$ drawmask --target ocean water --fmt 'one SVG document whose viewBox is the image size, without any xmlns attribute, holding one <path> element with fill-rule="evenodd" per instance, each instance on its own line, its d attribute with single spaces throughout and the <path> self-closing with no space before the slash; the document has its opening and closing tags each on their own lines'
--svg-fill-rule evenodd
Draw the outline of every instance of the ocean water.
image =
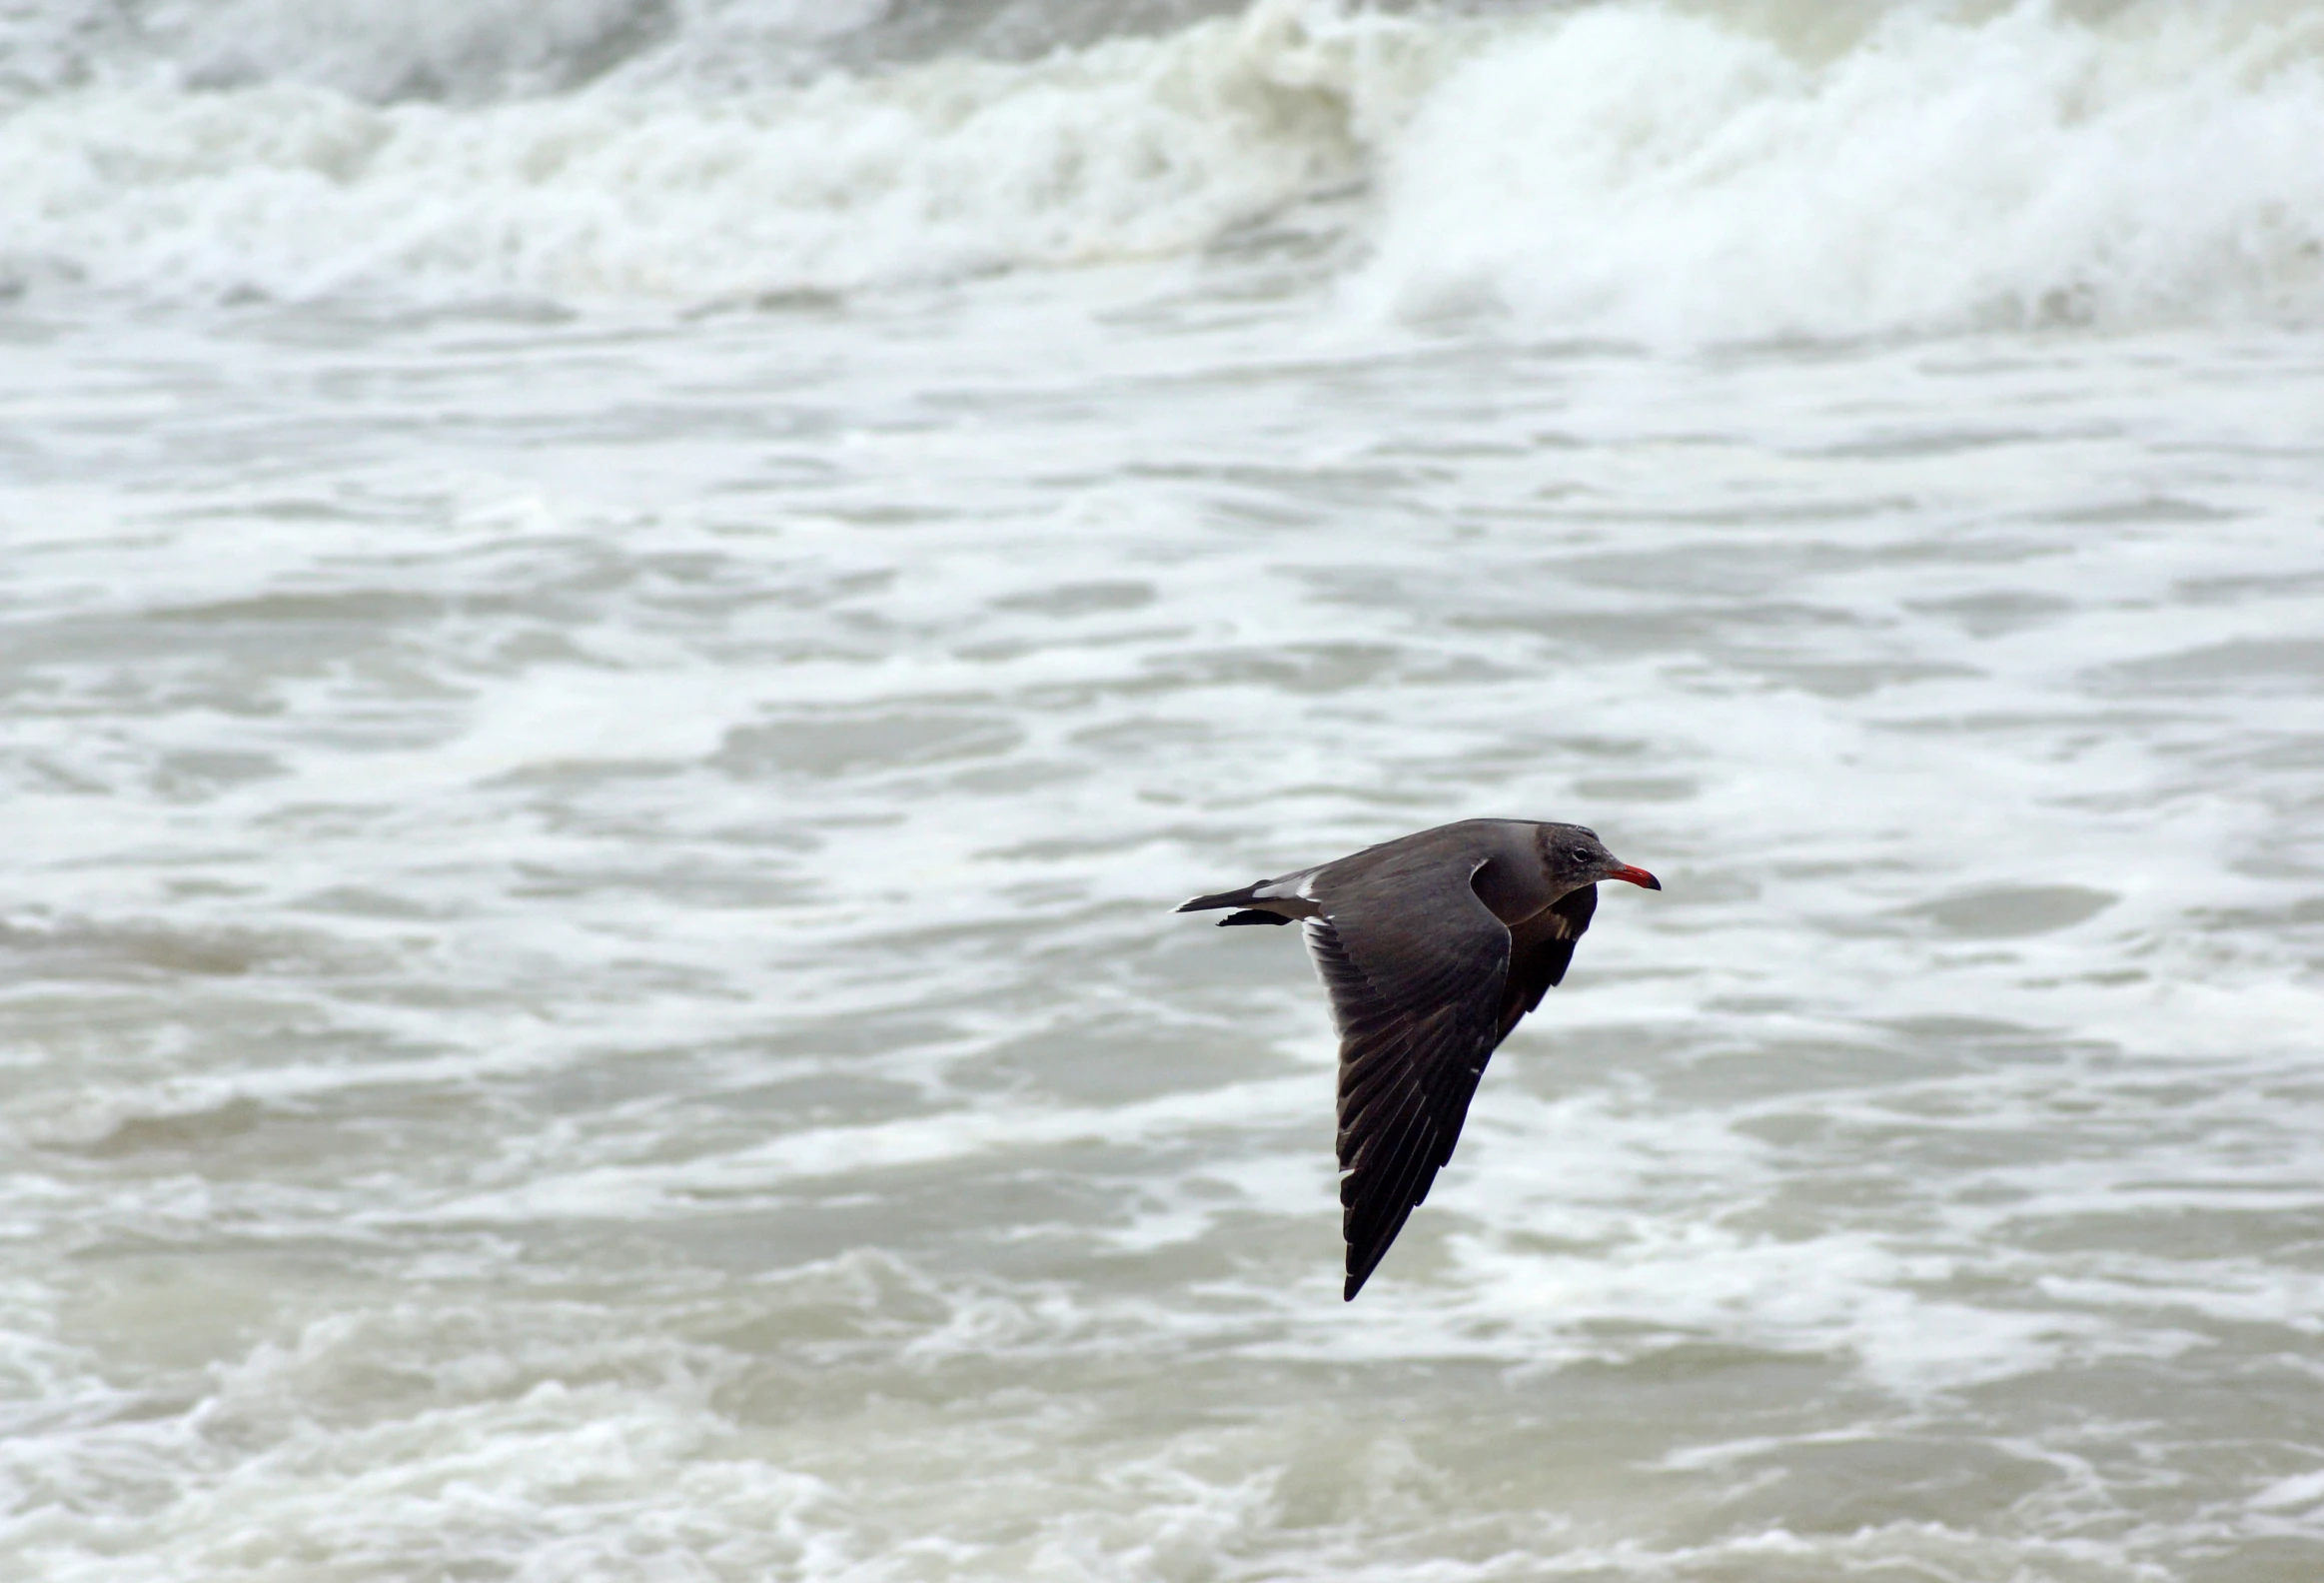
<svg viewBox="0 0 2324 1583">
<path fill-rule="evenodd" d="M 9 828 L 0 907 L 0 1577 L 69 1580 L 1364 1580 L 1368 1583 L 2302 1583 L 2324 1572 L 2324 9 L 2295 4 L 1325 6 L 729 0 L 41 0 L 0 10 L 0 746 Z M 1359 1301 L 1340 1303 L 1329 1018 L 1292 931 L 1211 930 L 1179 898 L 1483 812 L 1584 820 L 1669 888 L 1607 895 L 1573 973 L 1496 1057 L 1455 1160 Z"/>
</svg>

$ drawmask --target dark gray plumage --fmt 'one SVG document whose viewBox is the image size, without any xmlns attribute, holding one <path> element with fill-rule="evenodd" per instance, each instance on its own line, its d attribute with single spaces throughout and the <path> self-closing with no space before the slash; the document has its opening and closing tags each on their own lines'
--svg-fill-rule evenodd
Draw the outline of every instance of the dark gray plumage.
<svg viewBox="0 0 2324 1583">
<path fill-rule="evenodd" d="M 1327 988 L 1340 1038 L 1338 1151 L 1347 1253 L 1346 1300 L 1355 1297 L 1453 1152 L 1470 1103 L 1493 1049 L 1564 975 L 1596 908 L 1596 881 L 1617 878 L 1660 890 L 1655 875 L 1615 860 L 1593 830 L 1569 823 L 1473 818 L 1411 834 L 1327 863 L 1183 903 L 1179 911 L 1234 908 L 1221 926 L 1302 921 L 1311 955 Z"/>
</svg>

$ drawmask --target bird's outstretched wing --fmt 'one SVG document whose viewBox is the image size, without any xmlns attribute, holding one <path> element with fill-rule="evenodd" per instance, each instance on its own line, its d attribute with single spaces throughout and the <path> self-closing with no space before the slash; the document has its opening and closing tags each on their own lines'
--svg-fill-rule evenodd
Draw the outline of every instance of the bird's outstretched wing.
<svg viewBox="0 0 2324 1583">
<path fill-rule="evenodd" d="M 1329 994 L 1340 1037 L 1338 1152 L 1347 1254 L 1346 1299 L 1355 1297 L 1451 1155 L 1485 1064 L 1514 1017 L 1502 1020 L 1509 985 L 1513 936 L 1470 887 L 1475 864 L 1406 862 L 1391 856 L 1339 874 L 1324 870 L 1315 893 L 1323 914 L 1304 923 L 1311 953 Z"/>
</svg>

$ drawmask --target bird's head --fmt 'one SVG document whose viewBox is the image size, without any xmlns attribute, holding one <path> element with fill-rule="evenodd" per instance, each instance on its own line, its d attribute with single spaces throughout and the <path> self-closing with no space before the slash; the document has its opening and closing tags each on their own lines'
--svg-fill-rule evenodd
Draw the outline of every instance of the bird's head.
<svg viewBox="0 0 2324 1583">
<path fill-rule="evenodd" d="M 1620 862 L 1607 849 L 1595 831 L 1580 825 L 1547 822 L 1537 825 L 1537 840 L 1546 873 L 1555 882 L 1570 889 L 1602 880 L 1618 879 L 1656 890 L 1663 888 L 1658 878 L 1646 870 Z"/>
</svg>

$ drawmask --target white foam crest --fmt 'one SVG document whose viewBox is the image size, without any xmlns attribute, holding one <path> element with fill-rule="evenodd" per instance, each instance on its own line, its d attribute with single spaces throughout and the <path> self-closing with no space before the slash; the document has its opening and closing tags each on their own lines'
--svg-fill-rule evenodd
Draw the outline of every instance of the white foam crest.
<svg viewBox="0 0 2324 1583">
<path fill-rule="evenodd" d="M 0 122 L 0 270 L 22 281 L 80 281 L 108 291 L 198 299 L 249 293 L 297 301 L 343 297 L 704 301 L 934 279 L 1016 265 L 1071 265 L 1179 253 L 1360 170 L 1359 142 L 1384 103 L 1420 87 L 1436 35 L 1412 24 L 1304 22 L 1296 5 L 1277 3 L 1160 39 L 1123 39 L 1021 65 L 944 58 L 872 78 L 832 72 L 799 89 L 692 97 L 647 83 L 608 81 L 589 91 L 467 108 L 415 101 L 378 106 L 337 88 L 284 80 L 219 92 L 189 92 L 169 74 L 44 97 Z"/>
<path fill-rule="evenodd" d="M 2093 25 L 2032 4 L 1970 22 L 1936 8 L 1904 8 L 1833 59 L 1809 64 L 1767 35 L 1657 5 L 1600 5 L 1512 34 L 1451 75 L 1389 152 L 1377 253 L 1350 293 L 1366 311 L 1417 316 L 1506 314 L 1538 331 L 1658 342 L 1848 335 L 1978 325 L 2318 314 L 2324 296 L 2324 78 L 2313 11 L 2192 5 L 2146 5 Z"/>
<path fill-rule="evenodd" d="M 2324 295 L 2324 29 L 2297 6 L 2152 3 L 2091 23 L 2030 3 L 1978 19 L 1903 6 L 1837 53 L 1816 57 L 1784 30 L 1625 0 L 1533 18 L 1377 17 L 1284 0 L 1157 38 L 1121 38 L 1019 64 L 948 56 L 870 76 L 817 66 L 817 39 L 867 26 L 861 7 L 704 6 L 669 14 L 602 0 L 364 8 L 336 0 L 246 0 L 175 20 L 177 56 L 140 76 L 119 65 L 0 112 L 0 285 L 88 287 L 142 298 L 686 304 L 877 288 L 994 270 L 1183 256 L 1313 195 L 1377 180 L 1378 203 L 1344 215 L 1370 249 L 1344 294 L 1357 322 L 1485 315 L 1540 333 L 1666 342 L 1892 333 L 1996 324 L 2316 319 Z M 598 54 L 623 62 L 585 87 L 568 87 Z M 666 48 L 631 37 L 667 27 Z"/>
</svg>

